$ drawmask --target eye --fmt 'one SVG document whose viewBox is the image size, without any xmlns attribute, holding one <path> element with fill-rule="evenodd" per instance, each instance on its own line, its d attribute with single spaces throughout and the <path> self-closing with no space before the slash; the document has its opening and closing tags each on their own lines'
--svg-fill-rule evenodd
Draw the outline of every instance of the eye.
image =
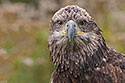
<svg viewBox="0 0 125 83">
<path fill-rule="evenodd" d="M 80 24 L 81 27 L 84 27 L 86 23 L 85 21 L 81 21 Z"/>
<path fill-rule="evenodd" d="M 63 24 L 63 22 L 62 21 L 58 21 L 58 25 L 60 28 Z"/>
</svg>

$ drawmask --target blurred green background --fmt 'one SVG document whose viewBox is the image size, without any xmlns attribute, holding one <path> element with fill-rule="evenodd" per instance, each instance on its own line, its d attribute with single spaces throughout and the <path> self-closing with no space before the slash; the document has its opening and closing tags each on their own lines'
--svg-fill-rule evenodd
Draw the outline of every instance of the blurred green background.
<svg viewBox="0 0 125 83">
<path fill-rule="evenodd" d="M 50 59 L 49 58 L 49 54 L 48 50 L 47 41 L 49 30 L 49 23 L 52 16 L 57 10 L 69 4 L 75 4 L 86 9 L 95 20 L 98 25 L 103 31 L 103 35 L 108 45 L 113 48 L 122 53 L 125 53 L 125 0 L 0 0 L 0 83 L 48 83 L 50 78 L 50 76 L 54 69 L 53 65 Z"/>
</svg>

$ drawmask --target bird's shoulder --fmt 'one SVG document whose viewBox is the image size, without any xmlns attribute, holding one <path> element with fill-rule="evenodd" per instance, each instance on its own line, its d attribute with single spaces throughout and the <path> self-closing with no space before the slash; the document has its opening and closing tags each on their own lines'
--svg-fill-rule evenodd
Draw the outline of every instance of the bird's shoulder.
<svg viewBox="0 0 125 83">
<path fill-rule="evenodd" d="M 101 77 L 108 82 L 109 80 L 109 82 L 112 81 L 114 83 L 124 83 L 125 81 L 125 55 L 124 55 L 109 47 L 108 50 L 108 52 L 105 56 L 105 60 L 104 58 L 105 64 L 105 65 L 98 67 L 96 67 L 93 73 L 94 73 L 97 78 L 100 78 Z"/>
</svg>

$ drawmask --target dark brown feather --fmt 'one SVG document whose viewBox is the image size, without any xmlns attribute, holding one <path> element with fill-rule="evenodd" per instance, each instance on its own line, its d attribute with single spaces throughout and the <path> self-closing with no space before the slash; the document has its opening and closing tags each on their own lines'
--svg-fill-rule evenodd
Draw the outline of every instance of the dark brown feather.
<svg viewBox="0 0 125 83">
<path fill-rule="evenodd" d="M 55 71 L 53 73 L 51 77 L 50 83 L 125 83 L 125 56 L 120 53 L 116 52 L 114 49 L 110 48 L 106 45 L 105 41 L 100 32 L 101 31 L 93 20 L 84 9 L 78 7 L 79 6 L 75 6 L 71 5 L 73 6 L 68 6 L 60 10 L 56 13 L 52 19 L 51 24 L 50 33 L 48 41 L 48 45 L 50 52 L 50 58 L 51 58 L 53 62 L 55 67 Z M 88 26 L 87 24 L 88 29 L 86 29 L 87 37 L 80 36 L 75 38 L 74 39 L 72 42 L 67 41 L 63 36 L 59 36 L 54 32 L 55 30 L 55 23 L 57 19 L 61 19 L 65 20 L 65 21 L 69 19 L 68 16 L 69 18 L 74 20 L 82 18 L 82 17 L 88 21 Z M 73 16 L 73 15 L 74 12 L 78 13 L 77 17 Z M 78 18 L 79 15 L 83 15 L 82 16 Z M 71 13 L 71 14 L 68 14 L 68 12 Z M 73 12 L 72 10 L 74 10 L 75 11 Z M 78 11 L 76 12 L 75 9 L 76 10 Z M 64 12 L 68 11 L 67 12 L 67 13 Z M 72 15 L 72 17 L 70 17 L 71 15 Z M 68 8 L 69 10 L 66 9 Z"/>
</svg>

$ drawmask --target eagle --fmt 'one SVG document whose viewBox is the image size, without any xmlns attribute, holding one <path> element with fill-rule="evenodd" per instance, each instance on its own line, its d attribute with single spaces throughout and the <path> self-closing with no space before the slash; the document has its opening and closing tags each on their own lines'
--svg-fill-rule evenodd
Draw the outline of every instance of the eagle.
<svg viewBox="0 0 125 83">
<path fill-rule="evenodd" d="M 99 28 L 94 20 L 89 14 L 86 10 L 76 5 L 69 5 L 62 8 L 55 13 L 52 18 L 50 22 L 50 27 L 48 41 L 48 46 L 50 54 L 50 58 L 52 61 L 54 65 L 55 69 L 51 76 L 50 81 L 50 83 L 125 83 L 125 55 L 124 55 L 109 47 L 107 45 L 102 35 L 102 30 Z"/>
</svg>

